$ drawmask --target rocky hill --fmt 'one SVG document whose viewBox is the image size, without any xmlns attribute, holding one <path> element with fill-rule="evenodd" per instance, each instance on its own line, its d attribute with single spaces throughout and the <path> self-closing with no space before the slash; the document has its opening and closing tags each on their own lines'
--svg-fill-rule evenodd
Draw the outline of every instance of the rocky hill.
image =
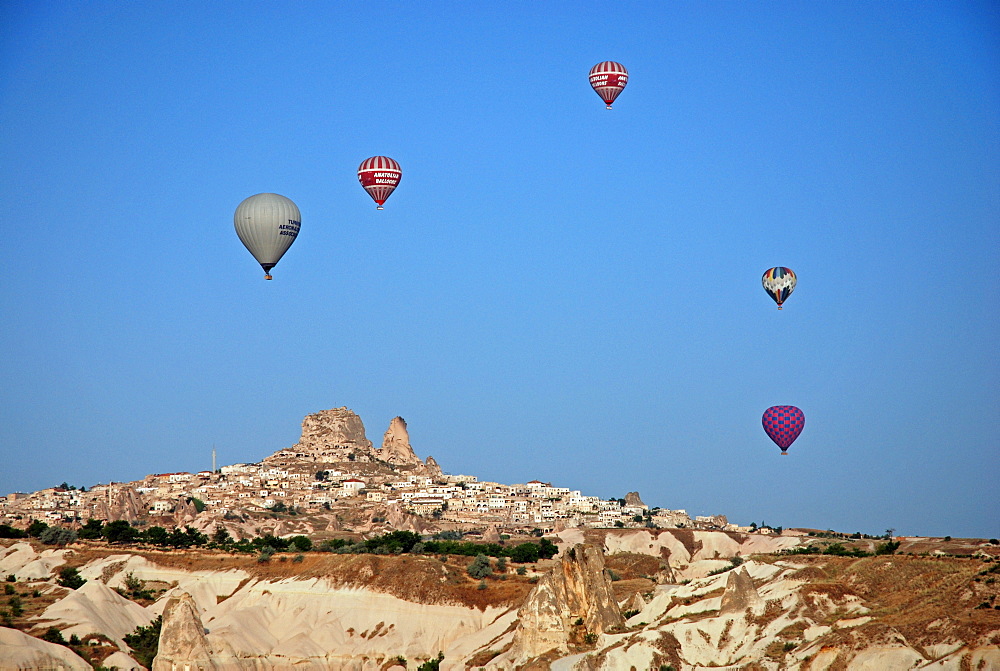
<svg viewBox="0 0 1000 671">
<path fill-rule="evenodd" d="M 51 551 L 21 541 L 0 546 L 0 573 L 15 577 L 9 584 L 25 605 L 25 614 L 13 621 L 16 629 L 0 630 L 0 669 L 91 667 L 68 648 L 35 638 L 51 627 L 99 645 L 69 646 L 75 651 L 128 665 L 123 635 L 163 615 L 156 669 L 368 669 L 412 668 L 443 653 L 441 669 L 678 669 L 792 669 L 803 671 L 882 669 L 1000 669 L 1000 556 L 981 556 L 887 555 L 861 558 L 778 554 L 781 538 L 738 539 L 714 532 L 692 532 L 690 538 L 636 531 L 607 535 L 601 545 L 583 542 L 572 533 L 560 535 L 561 554 L 554 560 L 501 567 L 494 561 L 485 579 L 469 575 L 470 557 L 309 554 L 279 555 L 262 564 L 256 558 L 209 551 L 121 551 L 98 544 Z M 671 565 L 689 571 L 693 562 L 723 562 L 722 571 L 678 583 L 662 583 Z M 56 585 L 56 578 L 65 566 L 75 566 L 87 582 L 76 591 Z M 754 545 L 758 552 L 719 558 L 726 547 L 747 550 Z M 137 586 L 153 595 L 136 596 Z"/>
</svg>

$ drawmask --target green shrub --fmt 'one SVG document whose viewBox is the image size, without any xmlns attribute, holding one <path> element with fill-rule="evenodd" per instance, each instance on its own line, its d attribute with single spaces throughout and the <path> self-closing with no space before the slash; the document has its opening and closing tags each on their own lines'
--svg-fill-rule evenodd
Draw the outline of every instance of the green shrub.
<svg viewBox="0 0 1000 671">
<path fill-rule="evenodd" d="M 152 662 L 157 653 L 160 633 L 162 625 L 162 616 L 158 616 L 150 625 L 137 627 L 132 634 L 127 634 L 122 638 L 125 642 L 134 652 L 133 658 L 147 668 L 152 668 Z"/>
<path fill-rule="evenodd" d="M 467 574 L 474 578 L 484 578 L 493 572 L 489 559 L 486 555 L 480 554 L 467 566 Z"/>
<path fill-rule="evenodd" d="M 66 645 L 66 642 L 60 630 L 55 627 L 49 627 L 46 631 L 40 638 L 48 642 L 62 645 Z"/>
<path fill-rule="evenodd" d="M 57 582 L 60 585 L 67 588 L 75 590 L 82 586 L 87 581 L 80 576 L 78 570 L 72 567 L 68 567 L 61 570 Z"/>
</svg>

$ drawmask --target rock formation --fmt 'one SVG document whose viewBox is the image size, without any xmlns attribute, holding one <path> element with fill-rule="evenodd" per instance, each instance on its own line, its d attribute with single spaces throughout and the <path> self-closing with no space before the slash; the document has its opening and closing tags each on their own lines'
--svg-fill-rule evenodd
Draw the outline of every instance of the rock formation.
<svg viewBox="0 0 1000 671">
<path fill-rule="evenodd" d="M 425 466 L 427 475 L 433 478 L 440 478 L 444 473 L 436 461 L 432 456 L 428 456 L 425 462 Z"/>
<path fill-rule="evenodd" d="M 636 506 L 640 507 L 647 508 L 646 504 L 644 504 L 640 497 L 638 492 L 627 492 L 625 499 L 625 506 Z"/>
<path fill-rule="evenodd" d="M 414 452 L 409 442 L 409 437 L 405 420 L 398 416 L 393 419 L 384 435 L 383 441 L 379 456 L 382 460 L 395 466 L 406 465 L 422 465 L 421 461 Z"/>
<path fill-rule="evenodd" d="M 554 649 L 567 653 L 570 643 L 582 643 L 589 634 L 599 634 L 624 626 L 624 620 L 613 593 L 611 582 L 605 573 L 603 554 L 597 547 L 584 544 L 578 544 L 566 551 L 561 562 L 542 578 L 518 611 L 518 625 L 513 638 L 512 658 L 521 661 L 533 658 Z"/>
<path fill-rule="evenodd" d="M 140 520 L 145 520 L 147 513 L 147 507 L 144 503 L 140 494 L 130 487 L 125 487 L 116 489 L 109 502 L 107 498 L 103 498 L 95 505 L 94 518 L 110 521 L 124 520 L 131 523 Z"/>
<path fill-rule="evenodd" d="M 341 407 L 307 415 L 302 422 L 302 432 L 299 442 L 290 448 L 284 449 L 264 459 L 265 463 L 285 463 L 292 461 L 310 460 L 319 463 L 326 462 L 335 463 L 347 461 L 371 461 L 374 455 L 371 442 L 366 438 L 364 426 L 360 417 L 346 407 Z"/>
<path fill-rule="evenodd" d="M 65 646 L 47 642 L 24 633 L 14 628 L 0 627 L 0 671 L 26 671 L 32 669 L 46 669 L 65 671 L 93 671 L 91 665 Z"/>
<path fill-rule="evenodd" d="M 739 570 L 733 570 L 728 573 L 727 584 L 721 601 L 720 614 L 737 614 L 745 612 L 747 608 L 752 608 L 758 605 L 761 599 L 748 572 L 744 568 Z"/>
<path fill-rule="evenodd" d="M 183 592 L 177 597 L 171 597 L 164 609 L 157 654 L 153 662 L 151 671 L 174 671 L 178 669 L 185 671 L 208 671 L 218 669 L 212 658 L 212 653 L 196 603 L 189 593 Z"/>
</svg>

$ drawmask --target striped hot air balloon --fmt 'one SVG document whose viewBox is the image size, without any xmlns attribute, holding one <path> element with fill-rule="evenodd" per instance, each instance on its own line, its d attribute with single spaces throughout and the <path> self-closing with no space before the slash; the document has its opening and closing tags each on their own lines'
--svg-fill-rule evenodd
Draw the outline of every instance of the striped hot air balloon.
<svg viewBox="0 0 1000 671">
<path fill-rule="evenodd" d="M 797 283 L 797 278 L 795 274 L 791 269 L 784 267 L 775 267 L 767 270 L 762 277 L 762 285 L 767 292 L 777 304 L 779 310 L 781 310 L 783 302 L 788 298 L 794 289 Z"/>
<path fill-rule="evenodd" d="M 804 414 L 798 407 L 785 405 L 786 406 L 772 406 L 765 411 L 762 418 L 762 424 L 766 433 L 781 450 L 781 454 L 787 454 L 787 450 L 800 434 L 805 422 Z"/>
<path fill-rule="evenodd" d="M 382 210 L 385 201 L 398 185 L 401 178 L 401 169 L 399 163 L 391 158 L 384 156 L 374 156 L 363 161 L 358 170 L 358 179 L 363 187 L 377 204 L 377 209 Z"/>
<path fill-rule="evenodd" d="M 589 77 L 591 86 L 604 101 L 608 110 L 612 109 L 612 104 L 628 83 L 628 71 L 621 63 L 610 61 L 604 61 L 594 66 L 590 71 Z"/>
</svg>

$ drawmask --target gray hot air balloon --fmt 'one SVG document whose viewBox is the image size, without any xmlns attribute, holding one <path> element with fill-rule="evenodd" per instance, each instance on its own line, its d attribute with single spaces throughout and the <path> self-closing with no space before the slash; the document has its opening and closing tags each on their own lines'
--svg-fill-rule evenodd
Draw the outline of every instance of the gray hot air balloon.
<svg viewBox="0 0 1000 671">
<path fill-rule="evenodd" d="M 234 222 L 237 234 L 245 246 L 260 264 L 265 273 L 265 279 L 272 280 L 270 272 L 297 237 L 301 219 L 299 209 L 289 198 L 273 193 L 262 193 L 247 198 L 240 203 L 234 214 Z"/>
</svg>

